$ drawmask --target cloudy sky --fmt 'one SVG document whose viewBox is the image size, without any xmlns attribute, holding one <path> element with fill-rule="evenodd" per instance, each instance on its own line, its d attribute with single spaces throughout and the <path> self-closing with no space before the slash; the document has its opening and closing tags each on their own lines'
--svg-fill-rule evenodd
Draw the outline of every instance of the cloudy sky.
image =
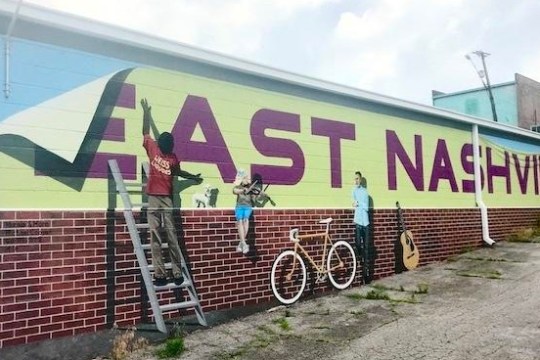
<svg viewBox="0 0 540 360">
<path fill-rule="evenodd" d="M 23 0 L 23 4 L 32 3 L 155 35 L 285 70 L 423 104 L 431 104 L 431 89 L 448 92 L 481 87 L 480 79 L 465 55 L 475 50 L 482 50 L 491 54 L 486 61 L 491 84 L 513 81 L 516 72 L 540 81 L 540 20 L 540 1 L 536 0 L 232 0 Z M 472 55 L 477 67 L 481 68 L 480 58 Z"/>
</svg>

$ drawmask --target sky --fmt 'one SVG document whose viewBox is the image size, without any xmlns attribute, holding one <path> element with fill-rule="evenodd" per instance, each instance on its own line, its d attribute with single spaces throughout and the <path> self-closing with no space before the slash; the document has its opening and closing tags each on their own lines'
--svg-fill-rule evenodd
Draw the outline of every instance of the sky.
<svg viewBox="0 0 540 360">
<path fill-rule="evenodd" d="M 515 72 L 540 82 L 540 20 L 540 1 L 536 0 L 247 0 L 98 0 L 86 1 L 64 0 L 23 0 L 22 5 L 30 3 L 120 26 L 279 69 L 404 100 L 431 105 L 431 91 L 452 92 L 482 87 L 482 82 L 474 67 L 464 56 L 478 50 L 491 54 L 485 58 L 491 85 L 513 81 Z M 471 58 L 477 68 L 482 69 L 481 58 L 473 54 Z"/>
</svg>

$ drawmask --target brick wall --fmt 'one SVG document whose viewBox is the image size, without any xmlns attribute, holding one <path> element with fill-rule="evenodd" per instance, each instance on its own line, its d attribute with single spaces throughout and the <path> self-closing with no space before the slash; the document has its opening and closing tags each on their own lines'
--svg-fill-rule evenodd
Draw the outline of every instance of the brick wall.
<svg viewBox="0 0 540 360">
<path fill-rule="evenodd" d="M 111 212 L 35 211 L 0 212 L 0 347 L 4 347 L 90 332 L 110 328 L 114 323 L 124 326 L 140 323 L 146 316 L 145 307 L 141 305 L 141 289 L 137 264 L 122 213 Z M 183 212 L 185 250 L 205 312 L 220 310 L 274 301 L 269 288 L 269 270 L 276 255 L 289 244 L 288 231 L 297 226 L 301 232 L 320 230 L 317 220 L 327 217 L 334 217 L 331 232 L 334 239 L 353 240 L 352 211 L 347 209 L 318 210 L 256 210 L 250 240 L 255 245 L 248 257 L 236 252 L 236 231 L 232 210 L 188 210 Z M 407 228 L 413 232 L 415 243 L 420 251 L 420 266 L 445 259 L 465 249 L 482 245 L 480 214 L 479 209 L 403 209 L 403 215 Z M 373 215 L 373 235 L 376 249 L 375 278 L 390 276 L 400 269 L 396 267 L 395 243 L 399 232 L 395 209 L 376 210 Z M 532 226 L 540 215 L 540 209 L 495 209 L 489 211 L 491 237 L 497 241 L 503 240 L 511 231 L 519 227 Z M 317 285 L 315 292 L 331 291 L 327 284 Z M 310 245 L 309 250 L 316 253 L 317 245 Z M 362 283 L 357 279 L 356 286 Z"/>
</svg>

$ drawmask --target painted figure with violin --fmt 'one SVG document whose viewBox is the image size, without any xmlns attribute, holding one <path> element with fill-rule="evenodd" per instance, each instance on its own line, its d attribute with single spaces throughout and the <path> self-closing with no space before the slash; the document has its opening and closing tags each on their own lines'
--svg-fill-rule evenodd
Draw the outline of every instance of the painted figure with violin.
<svg viewBox="0 0 540 360">
<path fill-rule="evenodd" d="M 254 204 L 256 200 L 266 195 L 261 187 L 262 181 L 257 180 L 251 181 L 245 170 L 239 169 L 234 182 L 233 192 L 236 196 L 236 200 L 235 215 L 239 237 L 239 243 L 236 250 L 246 255 L 249 251 L 249 246 L 246 241 L 246 238 L 249 231 L 249 219 L 252 213 Z"/>
</svg>

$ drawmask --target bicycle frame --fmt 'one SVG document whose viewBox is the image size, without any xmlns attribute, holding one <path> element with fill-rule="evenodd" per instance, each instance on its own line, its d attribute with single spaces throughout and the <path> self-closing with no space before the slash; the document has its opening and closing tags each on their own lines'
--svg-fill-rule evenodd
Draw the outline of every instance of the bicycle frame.
<svg viewBox="0 0 540 360">
<path fill-rule="evenodd" d="M 326 275 L 328 272 L 344 266 L 343 262 L 338 254 L 339 264 L 331 269 L 325 269 L 325 260 L 327 256 L 328 250 L 333 244 L 332 240 L 329 234 L 329 226 L 332 219 L 327 219 L 320 222 L 326 224 L 326 228 L 325 232 L 312 234 L 298 235 L 298 229 L 292 229 L 290 232 L 290 238 L 294 243 L 294 251 L 296 255 L 301 252 L 310 263 L 314 267 L 318 274 Z M 320 265 L 311 257 L 300 243 L 301 241 L 314 240 L 315 239 L 324 238 L 323 251 L 320 261 Z M 296 257 L 294 257 L 292 267 L 290 271 L 286 276 L 287 280 L 290 281 L 296 269 L 297 263 Z"/>
<path fill-rule="evenodd" d="M 319 221 L 319 224 L 326 224 L 325 232 L 315 232 L 302 235 L 298 235 L 299 229 L 295 228 L 290 230 L 290 239 L 295 246 L 281 252 L 273 262 L 270 274 L 271 289 L 275 297 L 283 304 L 290 305 L 299 299 L 305 289 L 308 276 L 306 262 L 311 265 L 311 270 L 316 277 L 314 285 L 328 280 L 333 287 L 342 291 L 352 284 L 355 278 L 357 264 L 354 250 L 348 242 L 343 240 L 337 240 L 333 241 L 329 233 L 329 229 L 332 217 Z M 317 240 L 317 244 L 310 245 L 309 250 L 305 248 L 307 241 Z M 315 254 L 312 258 L 307 250 Z"/>
</svg>

